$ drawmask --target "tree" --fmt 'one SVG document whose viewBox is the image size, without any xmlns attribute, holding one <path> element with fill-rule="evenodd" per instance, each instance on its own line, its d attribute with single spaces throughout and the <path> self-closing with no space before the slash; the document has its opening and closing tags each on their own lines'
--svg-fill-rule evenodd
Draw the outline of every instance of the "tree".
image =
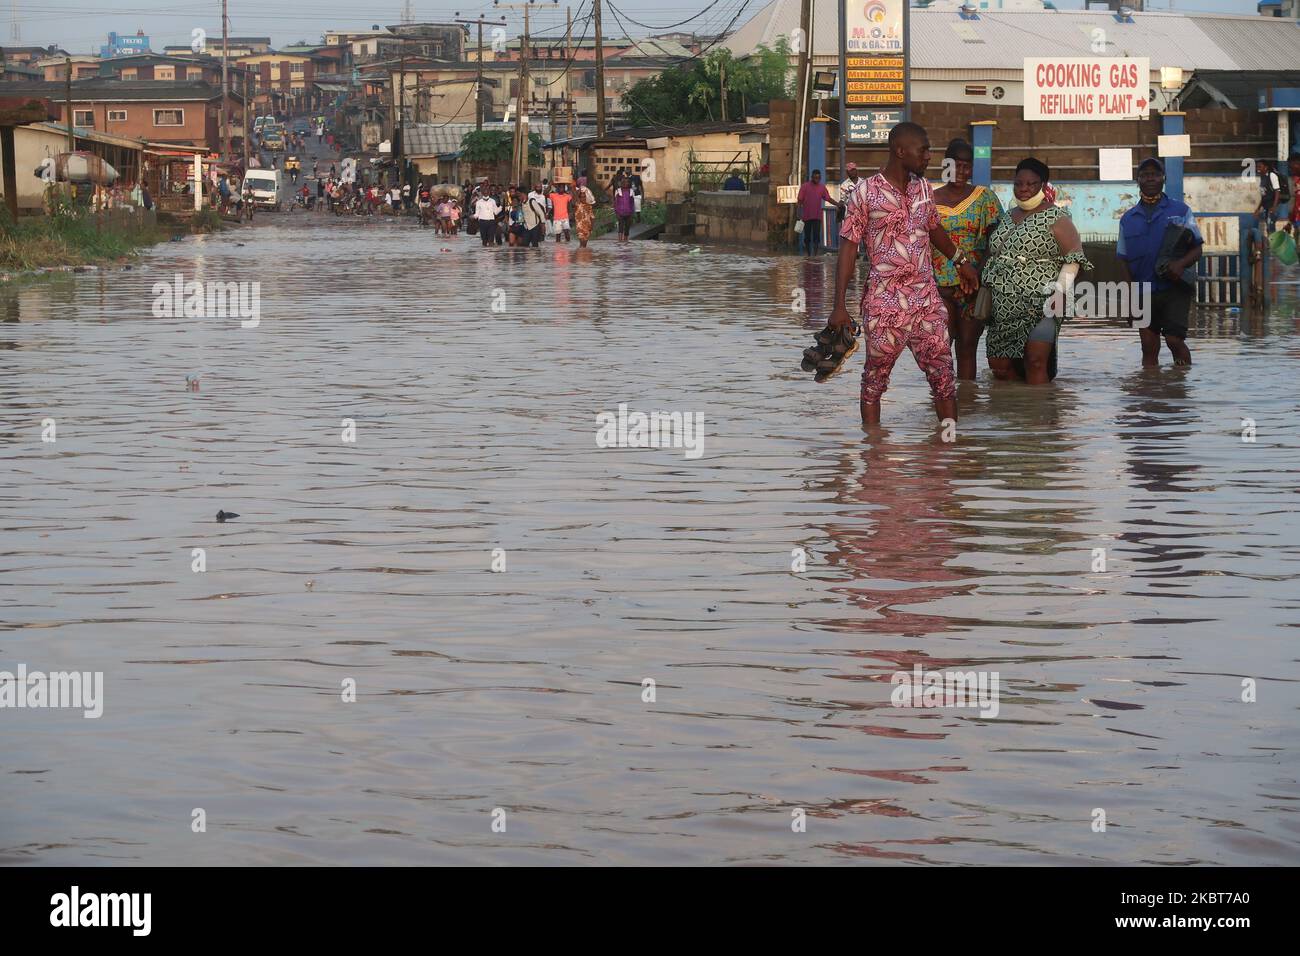
<svg viewBox="0 0 1300 956">
<path fill-rule="evenodd" d="M 513 135 L 510 130 L 499 129 L 466 132 L 460 143 L 461 158 L 464 162 L 486 164 L 508 164 L 512 161 Z M 529 133 L 529 165 L 541 167 L 543 160 L 541 149 L 543 141 L 539 133 Z"/>
<path fill-rule="evenodd" d="M 752 55 L 738 60 L 724 47 L 634 84 L 623 96 L 631 122 L 638 125 L 680 125 L 723 118 L 742 119 L 749 105 L 789 97 L 790 51 L 788 41 L 781 36 L 772 48 L 761 44 Z"/>
</svg>

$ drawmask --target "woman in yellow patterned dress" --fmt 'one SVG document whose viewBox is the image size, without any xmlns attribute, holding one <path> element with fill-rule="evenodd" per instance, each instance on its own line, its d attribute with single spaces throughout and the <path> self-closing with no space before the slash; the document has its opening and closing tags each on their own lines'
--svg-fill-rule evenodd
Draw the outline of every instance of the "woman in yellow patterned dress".
<svg viewBox="0 0 1300 956">
<path fill-rule="evenodd" d="M 973 172 L 973 149 L 967 141 L 959 138 L 951 141 L 945 152 L 944 183 L 934 191 L 934 199 L 943 226 L 959 250 L 972 256 L 976 269 L 981 269 L 987 254 L 988 238 L 1003 211 L 997 196 L 991 189 L 969 183 Z M 974 292 L 963 296 L 958 283 L 957 272 L 951 260 L 932 250 L 936 281 L 949 315 L 949 335 L 956 348 L 956 379 L 973 380 L 976 374 L 978 345 L 986 323 L 973 317 Z"/>
</svg>

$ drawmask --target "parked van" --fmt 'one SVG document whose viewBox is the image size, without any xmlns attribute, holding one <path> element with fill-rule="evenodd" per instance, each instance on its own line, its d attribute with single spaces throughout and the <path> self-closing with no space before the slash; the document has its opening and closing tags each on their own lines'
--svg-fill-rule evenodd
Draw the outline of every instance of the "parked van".
<svg viewBox="0 0 1300 956">
<path fill-rule="evenodd" d="M 273 169 L 253 168 L 246 171 L 245 184 L 251 191 L 255 205 L 259 207 L 274 209 L 278 211 L 282 209 L 282 196 L 279 171 Z"/>
</svg>

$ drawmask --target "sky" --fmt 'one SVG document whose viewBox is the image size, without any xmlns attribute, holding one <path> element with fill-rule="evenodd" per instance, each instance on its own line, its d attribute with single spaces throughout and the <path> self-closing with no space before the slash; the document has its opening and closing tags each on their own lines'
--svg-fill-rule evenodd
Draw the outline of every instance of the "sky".
<svg viewBox="0 0 1300 956">
<path fill-rule="evenodd" d="M 96 53 L 110 31 L 132 34 L 142 27 L 157 52 L 167 45 L 189 44 L 195 27 L 208 31 L 209 37 L 220 37 L 220 1 L 216 0 L 12 0 L 0 7 L 0 15 L 11 22 L 0 28 L 0 45 L 57 45 L 73 53 Z M 403 0 L 310 0 L 228 0 L 231 36 L 270 36 L 275 47 L 301 40 L 318 44 L 324 29 L 359 30 L 401 22 Z M 607 34 L 640 36 L 677 29 L 711 34 L 725 27 L 740 13 L 735 25 L 742 25 L 769 0 L 617 0 L 603 0 L 602 29 Z M 506 17 L 506 30 L 510 37 L 522 32 L 523 10 L 504 10 L 488 0 L 410 0 L 415 21 L 444 22 L 455 18 Z M 1256 0 L 1152 0 L 1149 9 L 1256 15 Z M 533 33 L 563 38 L 566 1 L 557 4 L 538 0 L 529 13 Z M 566 0 L 581 25 L 590 13 L 590 0 Z M 1060 8 L 1083 8 L 1083 0 L 1057 0 Z M 16 16 L 21 36 L 16 42 L 11 31 Z M 672 24 L 694 17 L 678 28 Z"/>
</svg>

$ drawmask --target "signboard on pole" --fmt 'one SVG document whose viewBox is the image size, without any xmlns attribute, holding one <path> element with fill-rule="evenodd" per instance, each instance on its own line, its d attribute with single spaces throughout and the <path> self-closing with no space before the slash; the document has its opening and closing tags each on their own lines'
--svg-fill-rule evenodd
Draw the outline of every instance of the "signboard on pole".
<svg viewBox="0 0 1300 956">
<path fill-rule="evenodd" d="M 903 121 L 903 110 L 882 110 L 850 109 L 847 113 L 847 132 L 849 143 L 882 143 L 886 142 L 890 128 Z"/>
<path fill-rule="evenodd" d="M 1052 57 L 1048 58 L 1024 58 L 1024 119 L 1028 121 L 1073 120 L 1087 121 L 1149 119 L 1150 66 L 1148 57 L 1102 58 Z"/>
<path fill-rule="evenodd" d="M 840 57 L 844 132 L 849 143 L 883 143 L 890 127 L 906 118 L 909 104 L 908 87 L 908 0 L 841 0 L 843 24 Z"/>
</svg>

